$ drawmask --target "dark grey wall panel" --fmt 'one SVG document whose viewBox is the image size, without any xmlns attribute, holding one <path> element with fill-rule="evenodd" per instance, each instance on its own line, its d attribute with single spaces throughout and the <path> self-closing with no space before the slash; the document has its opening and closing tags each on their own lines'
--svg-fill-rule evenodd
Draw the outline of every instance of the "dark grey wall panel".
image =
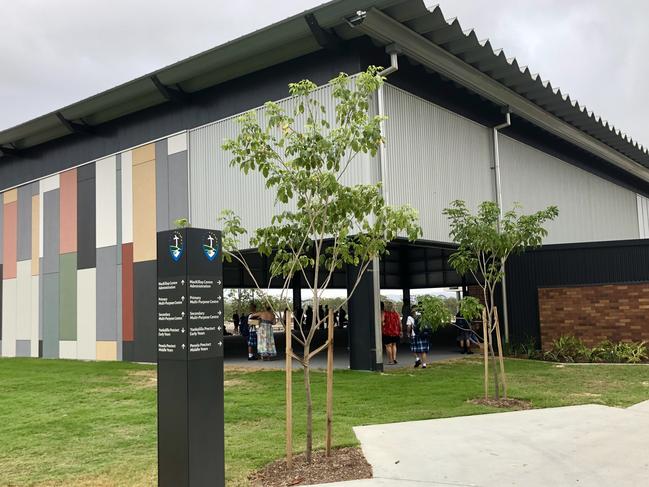
<svg viewBox="0 0 649 487">
<path fill-rule="evenodd" d="M 96 267 L 96 193 L 95 170 L 95 163 L 79 168 L 77 172 L 78 185 L 77 190 L 77 261 L 78 269 L 84 269 Z"/>
<path fill-rule="evenodd" d="M 3 263 L 3 249 L 4 245 L 3 244 L 4 240 L 3 235 L 3 230 L 4 208 L 4 204 L 3 200 L 0 200 L 0 265 L 4 264 Z"/>
<path fill-rule="evenodd" d="M 157 362 L 157 335 L 156 331 L 157 321 L 157 261 L 146 261 L 144 262 L 135 262 L 133 266 L 134 317 L 134 347 L 132 361 Z"/>
<path fill-rule="evenodd" d="M 122 325 L 123 327 L 122 316 L 122 278 L 121 280 L 122 272 L 122 266 L 118 264 L 117 269 L 117 289 L 116 298 L 117 304 L 116 308 L 117 326 L 117 360 L 123 360 L 123 349 L 122 345 L 123 339 L 123 332 Z M 121 246 L 119 244 L 117 247 L 118 252 Z"/>
<path fill-rule="evenodd" d="M 30 340 L 16 340 L 16 357 L 31 357 L 31 344 Z"/>
<path fill-rule="evenodd" d="M 346 49 L 335 52 L 321 51 L 227 82 L 191 95 L 186 103 L 167 103 L 130 115 L 95 128 L 96 135 L 74 134 L 21 152 L 20 157 L 0 157 L 0 190 L 48 175 L 76 165 L 127 149 L 146 142 L 223 118 L 261 105 L 266 101 L 288 97 L 288 83 L 308 78 L 321 85 L 342 71 L 353 73 L 359 70 L 359 46 L 370 42 L 355 42 L 347 44 Z"/>
<path fill-rule="evenodd" d="M 43 289 L 44 285 L 43 272 L 42 274 L 43 264 L 43 258 L 39 258 L 39 268 L 41 271 L 39 275 L 38 285 L 39 287 L 38 291 L 39 303 L 39 339 L 42 343 L 43 338 L 44 308 L 43 301 L 44 291 Z M 41 352 L 38 356 L 42 356 Z"/>
<path fill-rule="evenodd" d="M 643 282 L 649 282 L 649 239 L 581 244 L 550 245 L 511 257 L 507 264 L 507 281 L 510 336 L 513 343 L 526 341 L 533 337 L 538 345 L 540 341 L 538 287 Z"/>
<path fill-rule="evenodd" d="M 41 273 L 46 274 L 57 273 L 59 269 L 60 228 L 60 190 L 58 189 L 43 193 L 43 255 Z"/>
<path fill-rule="evenodd" d="M 186 218 L 189 216 L 188 201 L 188 189 L 189 185 L 188 178 L 188 170 L 187 151 L 182 151 L 168 156 L 169 178 L 169 220 L 171 223 L 170 229 L 174 227 L 174 222 L 181 218 Z"/>
<path fill-rule="evenodd" d="M 18 187 L 18 218 L 17 241 L 17 260 L 22 261 L 31 259 L 31 249 L 32 241 L 31 236 L 32 204 L 33 188 L 34 184 Z"/>
<path fill-rule="evenodd" d="M 113 341 L 117 340 L 117 255 L 116 246 L 97 248 L 96 273 L 96 341 Z"/>
<path fill-rule="evenodd" d="M 3 292 L 3 277 L 2 279 L 3 266 L 1 262 L 0 263 L 0 343 L 2 340 L 2 310 L 3 302 L 2 298 Z M 0 238 L 0 247 L 2 242 Z M 0 345 L 0 350 L 1 350 L 1 346 Z"/>
<path fill-rule="evenodd" d="M 59 358 L 59 278 L 58 274 L 44 274 L 41 278 L 43 281 L 43 294 L 42 298 L 43 318 L 43 357 L 48 358 Z"/>
<path fill-rule="evenodd" d="M 162 231 L 170 229 L 169 212 L 169 168 L 167 152 L 167 140 L 164 139 L 155 143 L 155 152 L 156 190 L 156 227 L 157 231 Z"/>
</svg>

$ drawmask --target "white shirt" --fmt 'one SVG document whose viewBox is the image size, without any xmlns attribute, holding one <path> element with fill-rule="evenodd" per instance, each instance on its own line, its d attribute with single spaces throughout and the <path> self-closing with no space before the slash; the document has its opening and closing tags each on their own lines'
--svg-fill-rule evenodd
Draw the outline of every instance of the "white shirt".
<svg viewBox="0 0 649 487">
<path fill-rule="evenodd" d="M 415 321 L 413 317 L 412 316 L 408 316 L 407 318 L 407 322 L 406 323 L 409 328 L 410 326 L 410 336 L 413 337 L 415 336 L 415 332 L 414 329 L 415 325 Z"/>
</svg>

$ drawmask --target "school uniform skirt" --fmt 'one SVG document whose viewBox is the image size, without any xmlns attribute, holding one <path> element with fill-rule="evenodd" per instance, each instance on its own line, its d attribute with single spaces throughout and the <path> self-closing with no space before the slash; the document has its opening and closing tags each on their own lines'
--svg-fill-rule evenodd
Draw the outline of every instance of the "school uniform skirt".
<svg viewBox="0 0 649 487">
<path fill-rule="evenodd" d="M 412 337 L 410 345 L 411 352 L 416 353 L 425 353 L 429 352 L 429 348 L 430 346 L 428 338 L 423 337 L 418 335 L 419 336 Z"/>
</svg>

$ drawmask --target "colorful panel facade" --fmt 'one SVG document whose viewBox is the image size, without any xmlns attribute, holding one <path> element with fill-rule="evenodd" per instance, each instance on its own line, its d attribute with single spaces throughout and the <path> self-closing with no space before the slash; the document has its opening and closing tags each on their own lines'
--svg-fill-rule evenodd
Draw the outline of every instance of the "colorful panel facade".
<svg viewBox="0 0 649 487">
<path fill-rule="evenodd" d="M 70 359 L 156 361 L 156 355 L 156 231 L 170 229 L 175 219 L 188 216 L 187 137 L 185 133 L 86 164 L 1 193 L 0 198 L 0 350 L 3 357 L 23 356 Z"/>
</svg>

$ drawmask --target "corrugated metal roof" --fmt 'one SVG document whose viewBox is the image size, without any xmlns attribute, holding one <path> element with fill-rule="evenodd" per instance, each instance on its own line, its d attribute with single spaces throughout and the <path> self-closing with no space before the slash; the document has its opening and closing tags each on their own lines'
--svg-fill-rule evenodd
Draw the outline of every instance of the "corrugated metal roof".
<svg viewBox="0 0 649 487">
<path fill-rule="evenodd" d="M 360 36 L 360 32 L 351 27 L 346 20 L 357 12 L 375 7 L 453 55 L 555 116 L 605 144 L 636 162 L 649 168 L 649 149 L 638 143 L 561 90 L 520 64 L 516 58 L 508 58 L 502 49 L 494 49 L 488 40 L 480 40 L 473 29 L 464 30 L 457 19 L 446 19 L 439 6 L 429 7 L 421 0 L 335 0 L 227 43 L 46 115 L 0 132 L 0 146 L 21 149 L 37 145 L 69 134 L 74 128 L 62 122 L 61 117 L 74 123 L 92 126 L 168 101 L 152 79 L 155 75 L 162 85 L 188 94 L 321 49 L 304 18 L 306 14 L 314 14 L 321 27 L 332 30 L 344 40 Z"/>
</svg>

